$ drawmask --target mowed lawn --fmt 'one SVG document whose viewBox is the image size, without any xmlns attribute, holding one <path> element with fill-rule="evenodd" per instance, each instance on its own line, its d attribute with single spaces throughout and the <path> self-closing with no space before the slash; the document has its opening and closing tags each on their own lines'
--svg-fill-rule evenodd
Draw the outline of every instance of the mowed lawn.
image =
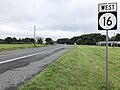
<svg viewBox="0 0 120 90">
<path fill-rule="evenodd" d="M 32 44 L 0 44 L 0 51 L 5 50 L 11 50 L 18 49 L 29 48 L 33 48 L 35 46 Z M 36 44 L 35 48 L 36 47 L 40 47 L 44 45 L 39 44 Z"/>
<path fill-rule="evenodd" d="M 56 61 L 50 65 L 45 69 L 38 75 L 33 79 L 20 88 L 20 90 L 105 90 L 105 47 L 91 46 L 76 46 L 70 50 L 64 55 Z M 109 90 L 120 90 L 120 48 L 117 47 L 113 49 L 111 46 L 109 49 Z"/>
</svg>

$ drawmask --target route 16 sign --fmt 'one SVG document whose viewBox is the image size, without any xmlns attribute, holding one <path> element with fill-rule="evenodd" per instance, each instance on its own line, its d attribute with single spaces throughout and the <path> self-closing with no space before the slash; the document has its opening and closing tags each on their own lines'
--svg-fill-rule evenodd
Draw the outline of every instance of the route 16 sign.
<svg viewBox="0 0 120 90">
<path fill-rule="evenodd" d="M 98 30 L 116 30 L 117 28 L 117 3 L 102 3 L 98 5 L 98 13 L 99 11 L 98 16 Z"/>
</svg>

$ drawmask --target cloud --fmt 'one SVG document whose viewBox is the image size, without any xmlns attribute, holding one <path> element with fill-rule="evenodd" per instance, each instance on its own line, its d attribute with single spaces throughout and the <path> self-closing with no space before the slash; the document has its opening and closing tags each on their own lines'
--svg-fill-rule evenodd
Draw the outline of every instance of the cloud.
<svg viewBox="0 0 120 90">
<path fill-rule="evenodd" d="M 97 29 L 97 18 L 98 10 L 97 12 L 98 3 L 102 2 L 106 2 L 103 0 L 61 0 L 11 0 L 0 0 L 0 37 L 3 38 L 7 36 L 24 37 L 29 36 L 29 37 L 33 37 L 33 26 L 36 25 L 37 29 L 37 34 L 38 34 L 44 37 L 50 37 L 56 39 L 60 37 L 70 37 L 86 33 L 96 32 L 100 32 Z M 119 4 L 119 1 L 118 0 L 114 0 L 117 1 Z"/>
</svg>

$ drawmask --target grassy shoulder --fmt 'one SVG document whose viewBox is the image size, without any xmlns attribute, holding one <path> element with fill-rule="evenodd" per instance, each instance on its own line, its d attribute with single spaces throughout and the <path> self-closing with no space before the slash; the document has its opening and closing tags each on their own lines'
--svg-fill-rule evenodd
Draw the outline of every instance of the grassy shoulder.
<svg viewBox="0 0 120 90">
<path fill-rule="evenodd" d="M 30 48 L 34 48 L 34 45 L 32 44 L 0 44 L 0 51 L 7 50 L 13 50 L 17 49 Z M 37 44 L 36 44 L 35 48 L 44 46 L 45 45 Z"/>
<path fill-rule="evenodd" d="M 36 77 L 30 81 L 20 88 L 20 90 L 105 90 L 105 47 L 89 46 L 75 46 L 75 48 L 71 49 L 69 52 L 64 55 L 59 59 L 50 65 L 42 72 Z M 120 48 L 109 48 L 109 90 L 120 90 L 120 57 L 119 52 L 120 54 Z"/>
</svg>

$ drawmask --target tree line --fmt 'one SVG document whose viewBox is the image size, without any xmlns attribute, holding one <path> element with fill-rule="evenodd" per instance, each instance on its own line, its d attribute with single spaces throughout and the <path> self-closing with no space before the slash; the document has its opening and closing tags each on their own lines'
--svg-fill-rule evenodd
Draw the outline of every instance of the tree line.
<svg viewBox="0 0 120 90">
<path fill-rule="evenodd" d="M 99 33 L 92 33 L 90 34 L 84 34 L 80 36 L 75 36 L 69 39 L 70 38 L 61 38 L 56 40 L 58 41 L 54 41 L 50 38 L 46 38 L 45 40 L 45 44 L 54 44 L 55 42 L 59 44 L 71 44 L 86 45 L 96 45 L 97 42 L 101 41 L 105 41 L 106 39 L 106 35 L 103 35 Z M 0 43 L 9 43 L 18 44 L 27 43 L 31 44 L 35 42 L 39 44 L 43 44 L 44 43 L 43 38 L 39 37 L 36 38 L 36 40 L 33 38 L 25 37 L 27 38 L 20 38 L 18 39 L 14 37 L 12 38 L 13 37 L 8 37 L 4 39 L 0 39 Z M 115 34 L 117 35 L 110 38 L 109 37 L 109 41 L 120 41 L 120 34 Z"/>
<path fill-rule="evenodd" d="M 4 39 L 0 39 L 0 43 L 13 44 L 31 44 L 35 42 L 39 44 L 43 44 L 44 43 L 43 38 L 39 37 L 35 38 L 37 39 L 27 37 L 25 38 L 21 38 L 17 39 L 16 37 L 11 38 L 13 37 L 7 37 Z M 50 38 L 46 38 L 45 40 L 45 44 L 53 44 L 53 40 Z"/>
<path fill-rule="evenodd" d="M 57 40 L 57 43 L 60 44 L 72 44 L 85 45 L 96 45 L 97 42 L 101 41 L 105 41 L 106 39 L 106 35 L 102 35 L 99 33 L 93 33 L 89 34 L 85 34 L 80 36 L 76 36 L 69 39 L 70 38 L 62 38 Z M 117 35 L 110 38 L 109 37 L 109 41 L 120 41 L 120 34 L 117 34 Z"/>
</svg>

